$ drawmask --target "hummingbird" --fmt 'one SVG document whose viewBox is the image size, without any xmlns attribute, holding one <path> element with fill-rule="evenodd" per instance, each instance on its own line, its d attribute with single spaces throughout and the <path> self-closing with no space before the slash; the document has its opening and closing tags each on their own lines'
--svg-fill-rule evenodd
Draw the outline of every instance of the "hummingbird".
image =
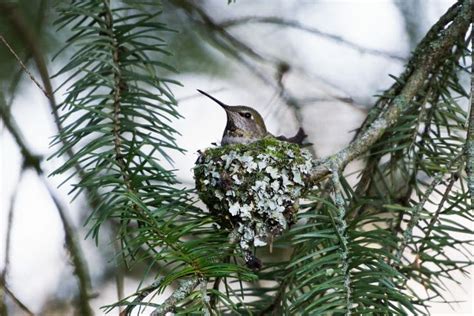
<svg viewBox="0 0 474 316">
<path fill-rule="evenodd" d="M 261 115 L 254 109 L 252 107 L 240 105 L 234 106 L 228 105 L 224 103 L 205 92 L 198 89 L 197 91 L 206 96 L 221 106 L 225 110 L 227 117 L 227 122 L 220 145 L 235 144 L 248 144 L 259 140 L 268 136 L 273 137 L 279 140 L 297 144 L 301 146 L 311 145 L 308 143 L 302 143 L 307 136 L 302 128 L 299 129 L 295 136 L 289 138 L 282 135 L 276 137 L 267 131 L 265 123 Z"/>
</svg>

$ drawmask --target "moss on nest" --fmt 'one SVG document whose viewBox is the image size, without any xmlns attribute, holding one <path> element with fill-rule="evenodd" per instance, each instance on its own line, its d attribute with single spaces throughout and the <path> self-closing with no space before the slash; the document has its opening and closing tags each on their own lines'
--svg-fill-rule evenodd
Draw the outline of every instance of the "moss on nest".
<svg viewBox="0 0 474 316">
<path fill-rule="evenodd" d="M 211 213 L 216 216 L 216 222 L 220 225 L 230 229 L 237 227 L 240 246 L 244 253 L 248 253 L 253 247 L 264 246 L 275 236 L 279 235 L 293 223 L 298 209 L 298 200 L 302 195 L 305 189 L 305 180 L 310 174 L 312 167 L 312 158 L 309 152 L 295 144 L 280 141 L 274 138 L 268 137 L 250 144 L 237 144 L 211 148 L 201 152 L 194 169 L 197 190 L 201 199 L 208 207 Z"/>
</svg>

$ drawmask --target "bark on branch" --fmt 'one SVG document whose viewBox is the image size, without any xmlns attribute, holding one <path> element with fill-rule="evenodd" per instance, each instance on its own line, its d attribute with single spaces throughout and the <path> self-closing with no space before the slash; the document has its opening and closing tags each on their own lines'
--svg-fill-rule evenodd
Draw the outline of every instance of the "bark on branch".
<svg viewBox="0 0 474 316">
<path fill-rule="evenodd" d="M 468 184 L 471 200 L 471 206 L 474 207 L 474 106 L 473 102 L 474 86 L 474 81 L 472 75 L 474 72 L 474 53 L 472 53 L 471 58 L 471 98 L 469 121 L 468 130 L 466 140 L 466 147 L 467 161 L 466 170 L 468 177 Z M 471 47 L 474 47 L 474 36 L 471 32 Z"/>
</svg>

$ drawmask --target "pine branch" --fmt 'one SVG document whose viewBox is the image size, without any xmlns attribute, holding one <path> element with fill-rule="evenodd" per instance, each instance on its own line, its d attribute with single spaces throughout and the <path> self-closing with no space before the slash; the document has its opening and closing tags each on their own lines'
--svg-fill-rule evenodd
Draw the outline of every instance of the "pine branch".
<svg viewBox="0 0 474 316">
<path fill-rule="evenodd" d="M 416 206 L 411 215 L 411 218 L 406 228 L 403 233 L 403 237 L 400 242 L 400 245 L 396 253 L 395 259 L 399 263 L 407 245 L 412 239 L 413 230 L 420 220 L 421 212 L 425 205 L 429 200 L 431 195 L 435 190 L 438 185 L 442 182 L 444 177 L 444 173 L 439 173 L 432 182 L 429 186 L 424 193 L 423 199 L 417 202 Z M 450 165 L 445 169 L 449 170 L 451 166 L 455 165 L 457 162 L 459 165 L 459 159 L 462 159 L 462 154 L 458 154 L 457 156 L 453 158 Z"/>
<path fill-rule="evenodd" d="M 185 280 L 181 281 L 179 286 L 165 301 L 150 314 L 152 316 L 163 316 L 170 312 L 175 311 L 177 304 L 184 300 L 196 287 L 198 287 L 201 281 L 197 279 L 191 279 L 189 280 Z"/>
<path fill-rule="evenodd" d="M 176 109 L 176 102 L 168 86 L 177 82 L 160 76 L 159 69 L 173 70 L 169 65 L 160 61 L 160 55 L 168 53 L 162 48 L 163 40 L 159 37 L 160 33 L 172 31 L 158 20 L 159 12 L 153 2 L 142 8 L 129 3 L 115 7 L 105 0 L 88 0 L 65 8 L 56 23 L 61 27 L 71 26 L 73 33 L 65 47 L 77 46 L 77 50 L 68 64 L 63 67 L 57 75 L 68 74 L 65 85 L 69 84 L 68 94 L 61 106 L 63 127 L 54 144 L 61 144 L 61 138 L 67 139 L 67 146 L 59 148 L 56 155 L 61 156 L 67 149 L 82 144 L 75 156 L 54 172 L 65 173 L 77 163 L 83 165 L 86 175 L 73 189 L 79 193 L 86 188 L 97 189 L 103 202 L 98 205 L 90 216 L 91 234 L 97 239 L 102 224 L 110 219 L 119 220 L 118 238 L 122 243 L 122 255 L 131 263 L 141 260 L 143 256 L 161 264 L 168 272 L 159 284 L 158 293 L 184 279 L 198 279 L 205 283 L 218 277 L 237 275 L 240 280 L 254 280 L 254 275 L 240 265 L 222 262 L 222 249 L 232 248 L 225 239 L 225 232 L 217 232 L 210 224 L 212 220 L 210 215 L 195 207 L 189 191 L 177 188 L 177 182 L 173 171 L 166 168 L 161 159 L 172 163 L 168 151 L 184 152 L 175 142 L 176 131 L 172 126 L 172 120 L 181 117 Z M 191 307 L 198 312 L 207 305 L 194 303 Z M 193 294 L 193 298 L 206 295 L 206 291 L 199 291 Z M 174 308 L 190 308 L 180 301 Z M 121 302 L 108 307 L 120 306 Z"/>
<path fill-rule="evenodd" d="M 34 62 L 41 78 L 44 88 L 39 85 L 38 80 L 29 72 L 29 76 L 43 91 L 48 100 L 49 107 L 53 116 L 58 134 L 63 129 L 58 110 L 58 105 L 55 97 L 50 75 L 38 38 L 26 24 L 25 19 L 19 10 L 16 4 L 6 3 L 0 3 L 0 12 L 4 12 L 6 20 L 8 20 L 16 34 L 26 48 Z M 90 204 L 91 208 L 95 208 L 101 202 L 98 195 L 95 191 L 88 188 L 86 192 L 87 194 L 87 200 Z M 70 160 L 75 155 L 74 151 L 69 147 L 66 141 L 63 137 L 61 141 L 64 147 L 67 147 L 66 153 Z M 86 176 L 80 164 L 76 163 L 74 167 L 81 180 Z M 38 30 L 41 29 L 42 23 L 44 18 L 44 9 L 39 12 L 43 12 L 43 16 L 38 21 Z M 45 6 L 44 0 L 40 2 L 41 7 Z M 20 67 L 27 72 L 26 66 Z M 17 59 L 21 66 L 21 60 Z M 14 51 L 11 52 L 16 55 Z"/>
<path fill-rule="evenodd" d="M 387 110 L 371 124 L 369 128 L 364 132 L 351 144 L 336 154 L 324 160 L 319 162 L 314 171 L 312 177 L 312 182 L 317 182 L 330 173 L 330 166 L 334 163 L 338 170 L 341 170 L 351 161 L 357 158 L 368 150 L 384 134 L 385 130 L 397 122 L 400 115 L 409 105 L 430 74 L 440 63 L 444 62 L 444 58 L 450 54 L 453 44 L 466 33 L 470 23 L 470 8 L 469 1 L 465 0 L 458 15 L 454 18 L 452 22 L 440 36 L 436 39 L 417 57 L 418 61 L 414 67 L 414 71 L 409 77 L 398 95 L 393 98 Z"/>
<path fill-rule="evenodd" d="M 118 315 L 122 316 L 126 316 L 131 314 L 134 308 L 138 305 L 150 294 L 156 290 L 160 287 L 161 279 L 158 279 L 149 286 L 146 287 L 139 290 L 135 295 L 136 296 L 132 302 L 128 303 L 127 302 L 127 307 Z M 121 305 L 124 300 L 121 300 L 122 302 L 119 302 Z"/>
<path fill-rule="evenodd" d="M 446 27 L 459 12 L 460 8 L 460 1 L 448 9 L 446 13 L 432 26 L 426 35 L 418 45 L 404 71 L 395 82 L 378 100 L 357 132 L 353 140 L 356 140 L 362 133 L 366 131 L 375 120 L 384 114 L 386 110 L 390 105 L 392 98 L 400 93 L 404 83 L 407 81 L 422 58 L 424 51 L 430 46 L 431 42 L 437 38 L 439 33 Z M 368 157 L 366 166 L 356 187 L 356 196 L 365 196 L 370 188 L 371 179 L 376 170 L 382 155 L 378 154 L 379 155 L 374 154 L 375 149 L 370 149 L 367 155 Z"/>
<path fill-rule="evenodd" d="M 107 30 L 106 34 L 110 36 L 111 46 L 111 51 L 113 66 L 113 77 L 114 85 L 111 92 L 113 105 L 113 136 L 115 159 L 120 169 L 123 180 L 126 187 L 129 192 L 138 197 L 139 195 L 137 188 L 132 183 L 132 179 L 131 172 L 128 167 L 125 158 L 126 155 L 122 152 L 122 126 L 124 123 L 121 119 L 122 105 L 121 101 L 124 97 L 123 92 L 127 85 L 122 75 L 122 65 L 120 59 L 120 49 L 113 23 L 113 18 L 110 6 L 110 0 L 103 0 L 104 10 L 104 24 Z M 156 235 L 166 243 L 166 245 L 186 258 L 187 262 L 199 270 L 198 264 L 186 254 L 182 250 L 178 245 L 167 241 L 167 237 L 163 235 L 161 231 L 153 224 L 153 230 Z M 145 221 L 151 217 L 140 209 L 139 203 L 133 203 L 133 209 L 135 213 Z M 202 277 L 202 273 L 197 272 L 199 277 Z"/>
<path fill-rule="evenodd" d="M 451 177 L 444 193 L 436 211 L 433 216 L 430 220 L 426 230 L 425 236 L 417 243 L 421 245 L 419 248 L 418 253 L 422 253 L 429 248 L 427 244 L 429 243 L 430 237 L 439 218 L 446 202 L 449 198 L 449 195 L 454 185 L 458 179 L 459 175 L 456 173 L 452 173 Z M 411 221 L 414 221 L 413 217 Z"/>
</svg>

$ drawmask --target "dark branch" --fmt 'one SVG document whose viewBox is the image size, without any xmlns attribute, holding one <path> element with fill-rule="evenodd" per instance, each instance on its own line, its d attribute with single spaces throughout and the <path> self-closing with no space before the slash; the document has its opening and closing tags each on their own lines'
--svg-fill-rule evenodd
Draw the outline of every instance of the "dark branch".
<svg viewBox="0 0 474 316">
<path fill-rule="evenodd" d="M 13 229 L 14 216 L 14 212 L 16 200 L 18 193 L 18 189 L 22 179 L 23 174 L 23 170 L 20 170 L 19 178 L 16 184 L 11 197 L 10 202 L 8 213 L 7 222 L 7 228 L 5 242 L 5 247 L 4 262 L 3 269 L 0 275 L 1 280 L 6 280 L 10 264 L 11 237 Z M 4 290 L 0 290 L 0 315 L 7 315 L 7 306 L 5 300 Z"/>
<path fill-rule="evenodd" d="M 158 288 L 161 284 L 161 279 L 158 279 L 158 280 L 154 282 L 149 286 L 142 289 L 137 293 L 136 292 L 136 296 L 134 299 L 131 303 L 127 303 L 128 306 L 121 312 L 120 312 L 119 316 L 125 316 L 130 315 L 134 308 L 138 305 L 150 294 Z"/>
<path fill-rule="evenodd" d="M 55 97 L 47 65 L 40 47 L 41 47 L 38 37 L 33 33 L 31 29 L 26 23 L 24 17 L 15 4 L 7 3 L 0 3 L 0 11 L 9 22 L 16 35 L 21 41 L 34 61 L 44 87 L 45 93 L 47 97 L 50 109 L 53 115 L 55 124 L 59 135 L 59 132 L 63 130 L 58 111 L 58 106 Z M 90 187 L 86 187 L 87 199 L 93 209 L 100 203 L 100 199 L 97 193 L 92 191 Z M 67 148 L 66 152 L 67 156 L 70 159 L 75 156 L 73 149 L 68 145 L 66 140 L 62 137 L 60 137 L 63 147 Z M 85 178 L 85 172 L 77 161 L 74 166 L 81 180 Z M 32 80 L 38 82 L 33 76 Z"/>
<path fill-rule="evenodd" d="M 0 35 L 0 39 L 17 61 L 25 73 L 27 73 L 30 78 L 35 84 L 44 94 L 47 98 L 51 98 L 51 96 L 41 85 L 27 68 L 20 58 L 2 35 Z"/>
<path fill-rule="evenodd" d="M 28 315 L 32 316 L 35 314 L 20 300 L 19 300 L 17 296 L 10 290 L 5 281 L 2 276 L 1 278 L 0 276 L 0 288 L 3 289 L 4 289 L 5 293 L 9 295 L 11 299 L 15 302 L 15 304 L 19 306 L 20 308 L 24 312 Z"/>
<path fill-rule="evenodd" d="M 474 207 L 474 101 L 473 97 L 474 91 L 474 76 L 473 78 L 474 70 L 474 36 L 472 31 L 471 34 L 471 49 L 473 49 L 473 52 L 471 52 L 471 97 L 470 112 L 468 120 L 469 120 L 468 130 L 466 140 L 466 150 L 467 158 L 466 171 L 468 178 L 468 184 L 471 200 L 471 206 Z"/>
<path fill-rule="evenodd" d="M 254 23 L 273 24 L 280 25 L 301 30 L 344 45 L 348 47 L 356 50 L 361 53 L 365 53 L 388 58 L 404 62 L 406 58 L 389 52 L 365 47 L 345 39 L 340 36 L 324 32 L 314 27 L 307 26 L 295 20 L 289 20 L 278 17 L 245 17 L 221 22 L 218 25 L 223 28 L 227 28 L 249 23 Z"/>
<path fill-rule="evenodd" d="M 0 116 L 7 129 L 13 136 L 17 144 L 21 149 L 24 160 L 24 167 L 32 167 L 37 173 L 46 188 L 58 211 L 64 229 L 67 248 L 71 256 L 75 273 L 77 277 L 79 285 L 80 311 L 82 315 L 93 315 L 92 310 L 89 304 L 89 297 L 91 290 L 91 283 L 87 265 L 84 259 L 81 248 L 77 239 L 73 226 L 70 221 L 64 208 L 61 204 L 44 176 L 44 171 L 41 165 L 41 161 L 40 157 L 33 154 L 24 141 L 20 131 L 8 108 L 6 106 L 4 97 L 0 93 Z"/>
</svg>

